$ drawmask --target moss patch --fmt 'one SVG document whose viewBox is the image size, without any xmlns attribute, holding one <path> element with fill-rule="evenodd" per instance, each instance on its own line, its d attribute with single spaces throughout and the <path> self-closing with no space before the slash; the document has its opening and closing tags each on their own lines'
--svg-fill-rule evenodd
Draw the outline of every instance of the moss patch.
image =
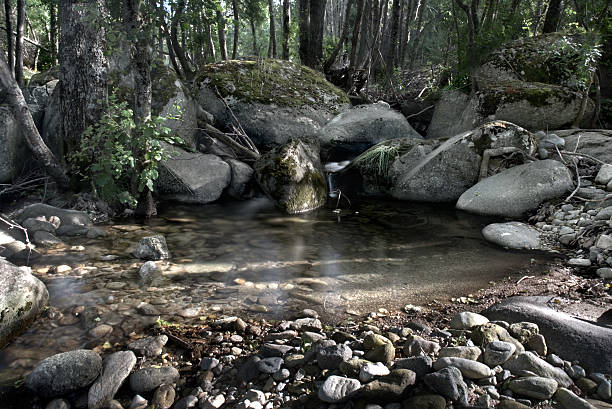
<svg viewBox="0 0 612 409">
<path fill-rule="evenodd" d="M 348 95 L 330 83 L 318 72 L 310 68 L 282 60 L 266 59 L 259 60 L 232 60 L 203 66 L 196 79 L 197 84 L 201 83 L 208 84 L 214 91 L 215 87 L 223 97 L 232 97 L 244 102 L 256 102 L 288 107 L 313 106 L 313 107 L 330 106 L 349 103 Z"/>
</svg>

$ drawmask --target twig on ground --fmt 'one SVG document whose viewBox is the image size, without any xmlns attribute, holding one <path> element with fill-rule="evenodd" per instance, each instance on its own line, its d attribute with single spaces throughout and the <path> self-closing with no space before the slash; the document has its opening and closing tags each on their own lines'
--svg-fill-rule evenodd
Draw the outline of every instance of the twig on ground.
<svg viewBox="0 0 612 409">
<path fill-rule="evenodd" d="M 580 182 L 581 178 L 579 172 L 577 162 L 574 158 L 573 162 L 575 167 L 577 185 L 573 192 L 565 199 L 565 203 L 571 200 L 579 190 L 581 188 L 581 184 Z"/>
<path fill-rule="evenodd" d="M 516 282 L 516 285 L 520 284 L 523 281 L 529 279 L 535 278 L 535 276 L 531 276 L 527 275 L 528 276 L 524 276 Z"/>
<path fill-rule="evenodd" d="M 419 115 L 436 106 L 434 105 L 430 105 L 432 106 L 429 106 L 416 113 L 406 116 L 406 119 L 410 119 L 411 118 Z"/>
</svg>

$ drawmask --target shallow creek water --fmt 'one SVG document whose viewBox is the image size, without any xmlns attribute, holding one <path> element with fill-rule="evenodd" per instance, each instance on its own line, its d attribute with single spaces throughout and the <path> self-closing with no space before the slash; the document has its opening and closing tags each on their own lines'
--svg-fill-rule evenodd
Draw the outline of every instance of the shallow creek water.
<svg viewBox="0 0 612 409">
<path fill-rule="evenodd" d="M 366 313 L 383 307 L 390 309 L 466 295 L 488 285 L 490 281 L 516 274 L 530 264 L 544 262 L 544 257 L 534 254 L 505 251 L 483 241 L 479 231 L 492 220 L 472 216 L 447 207 L 390 202 L 366 202 L 338 214 L 328 207 L 306 216 L 281 215 L 266 198 L 247 201 L 199 206 L 174 206 L 161 209 L 159 217 L 145 224 L 121 223 L 103 227 L 109 234 L 103 239 L 66 238 L 66 245 L 46 251 L 31 267 L 49 288 L 51 309 L 25 333 L 0 352 L 0 380 L 14 379 L 30 369 L 40 359 L 56 353 L 78 348 L 103 348 L 105 343 L 123 342 L 160 318 L 171 322 L 197 322 L 201 316 L 262 315 L 270 319 L 285 317 L 302 308 L 314 308 L 333 320 L 340 320 L 351 314 Z M 138 270 L 143 263 L 130 255 L 139 238 L 158 232 L 165 236 L 172 256 L 171 261 L 159 263 L 164 273 L 162 281 L 148 287 L 139 285 Z"/>
</svg>

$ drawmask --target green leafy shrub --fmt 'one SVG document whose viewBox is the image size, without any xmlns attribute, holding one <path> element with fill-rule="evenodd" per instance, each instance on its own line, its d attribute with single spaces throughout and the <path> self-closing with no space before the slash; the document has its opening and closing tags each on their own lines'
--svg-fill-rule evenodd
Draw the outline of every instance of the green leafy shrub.
<svg viewBox="0 0 612 409">
<path fill-rule="evenodd" d="M 183 144 L 182 138 L 172 134 L 171 129 L 163 125 L 167 119 L 179 119 L 180 109 L 177 116 L 168 117 L 154 116 L 140 124 L 134 122 L 132 109 L 128 108 L 127 102 L 119 102 L 114 94 L 110 97 L 107 110 L 99 122 L 90 127 L 84 132 L 78 149 L 70 155 L 69 159 L 76 173 L 88 181 L 97 196 L 113 205 L 126 205 L 134 208 L 138 202 L 138 196 L 147 189 L 154 191 L 154 182 L 158 177 L 158 163 L 171 157 L 171 153 L 163 146 L 164 142 L 171 145 Z"/>
</svg>

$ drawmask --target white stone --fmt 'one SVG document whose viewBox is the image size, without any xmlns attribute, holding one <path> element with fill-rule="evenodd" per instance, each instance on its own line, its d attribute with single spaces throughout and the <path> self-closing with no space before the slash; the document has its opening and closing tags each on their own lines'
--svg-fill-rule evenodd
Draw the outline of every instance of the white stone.
<svg viewBox="0 0 612 409">
<path fill-rule="evenodd" d="M 381 362 L 375 363 L 367 363 L 361 367 L 360 371 L 359 376 L 360 381 L 365 383 L 377 376 L 381 376 L 388 375 L 390 372 L 388 368 Z"/>
<path fill-rule="evenodd" d="M 612 165 L 608 164 L 603 164 L 596 176 L 595 181 L 598 184 L 607 185 L 612 179 Z"/>
<path fill-rule="evenodd" d="M 612 249 L 612 236 L 603 234 L 601 234 L 597 240 L 596 243 L 596 247 L 601 249 L 606 250 Z"/>
</svg>

